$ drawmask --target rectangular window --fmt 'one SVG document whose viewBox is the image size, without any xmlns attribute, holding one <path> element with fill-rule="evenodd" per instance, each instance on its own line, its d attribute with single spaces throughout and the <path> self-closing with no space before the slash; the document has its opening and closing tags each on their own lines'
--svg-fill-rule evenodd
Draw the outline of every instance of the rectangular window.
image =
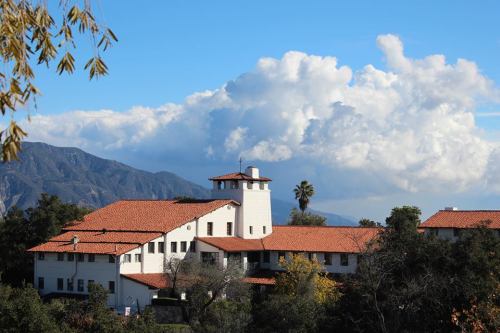
<svg viewBox="0 0 500 333">
<path fill-rule="evenodd" d="M 108 258 L 108 262 L 111 263 L 115 263 L 115 256 L 111 255 L 109 255 Z"/>
<path fill-rule="evenodd" d="M 340 254 L 340 262 L 341 266 L 347 266 L 349 265 L 348 254 Z"/>
<path fill-rule="evenodd" d="M 252 235 L 253 233 L 253 226 L 249 226 L 249 234 Z"/>
<path fill-rule="evenodd" d="M 357 255 L 356 260 L 357 258 L 357 265 L 359 265 L 362 260 L 363 256 L 362 258 L 362 255 Z"/>
<path fill-rule="evenodd" d="M 88 254 L 88 262 L 95 262 L 95 254 Z"/>
<path fill-rule="evenodd" d="M 45 253 L 43 252 L 39 252 L 38 255 L 38 260 L 44 260 L 45 256 Z"/>
<path fill-rule="evenodd" d="M 38 288 L 40 289 L 44 289 L 44 278 L 42 277 L 38 277 Z"/>
<path fill-rule="evenodd" d="M 278 252 L 278 260 L 284 259 L 282 260 L 286 259 L 285 252 Z"/>
<path fill-rule="evenodd" d="M 212 236 L 213 234 L 213 222 L 208 222 L 207 225 L 207 234 L 208 236 Z"/>
<path fill-rule="evenodd" d="M 67 280 L 67 290 L 69 291 L 73 291 L 74 287 L 73 289 L 73 279 L 69 278 Z"/>
<path fill-rule="evenodd" d="M 155 253 L 155 243 L 153 242 L 149 242 L 148 245 L 148 253 Z"/>
<path fill-rule="evenodd" d="M 314 253 L 308 253 L 308 258 L 311 262 L 312 261 L 314 257 Z"/>
<path fill-rule="evenodd" d="M 77 261 L 82 262 L 84 261 L 84 254 L 82 253 L 78 253 L 77 256 Z"/>
<path fill-rule="evenodd" d="M 270 252 L 268 251 L 264 251 L 263 254 L 263 262 L 266 263 L 270 263 Z"/>
<path fill-rule="evenodd" d="M 141 262 L 141 254 L 135 254 L 135 262 Z"/>
<path fill-rule="evenodd" d="M 158 242 L 158 252 L 161 253 L 165 253 L 165 246 L 164 242 Z"/>
<path fill-rule="evenodd" d="M 87 287 L 88 292 L 90 290 L 90 286 L 94 283 L 94 280 L 88 280 Z"/>
<path fill-rule="evenodd" d="M 230 236 L 232 235 L 232 222 L 227 222 L 227 235 Z"/>
<path fill-rule="evenodd" d="M 330 253 L 324 253 L 324 265 L 332 265 L 332 254 Z"/>
<path fill-rule="evenodd" d="M 187 252 L 187 243 L 186 241 L 181 241 L 180 244 L 181 253 L 182 252 L 184 253 Z"/>
<path fill-rule="evenodd" d="M 58 290 L 62 291 L 64 289 L 64 285 L 63 278 L 57 278 L 57 290 Z"/>
<path fill-rule="evenodd" d="M 191 241 L 190 244 L 190 252 L 194 252 L 192 253 L 196 252 L 196 241 Z"/>
<path fill-rule="evenodd" d="M 219 253 L 217 252 L 201 252 L 201 255 L 202 263 L 214 265 L 218 263 L 218 257 Z"/>
<path fill-rule="evenodd" d="M 173 253 L 177 253 L 177 242 L 171 242 L 171 252 Z"/>
<path fill-rule="evenodd" d="M 84 290 L 84 280 L 82 279 L 78 279 L 77 286 L 78 293 L 79 292 L 83 292 Z"/>
<path fill-rule="evenodd" d="M 263 226 L 263 234 L 266 234 L 266 226 Z"/>
<path fill-rule="evenodd" d="M 108 284 L 109 293 L 112 294 L 116 293 L 115 292 L 115 282 L 113 281 L 109 281 Z"/>
<path fill-rule="evenodd" d="M 454 237 L 459 237 L 460 235 L 460 229 L 456 228 L 455 229 L 454 227 L 453 232 Z"/>
<path fill-rule="evenodd" d="M 57 261 L 64 261 L 64 253 L 57 253 Z"/>
<path fill-rule="evenodd" d="M 131 254 L 125 254 L 124 257 L 124 263 L 130 263 L 131 261 Z"/>
<path fill-rule="evenodd" d="M 74 261 L 74 253 L 68 253 L 67 256 L 67 260 L 70 261 Z"/>
</svg>

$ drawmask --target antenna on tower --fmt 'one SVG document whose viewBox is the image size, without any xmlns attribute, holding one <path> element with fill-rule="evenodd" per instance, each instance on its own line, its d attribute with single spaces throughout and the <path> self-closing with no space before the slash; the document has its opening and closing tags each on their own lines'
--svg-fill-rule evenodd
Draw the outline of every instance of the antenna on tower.
<svg viewBox="0 0 500 333">
<path fill-rule="evenodd" d="M 243 160 L 241 156 L 239 159 L 239 167 L 240 169 L 239 171 L 241 174 L 242 170 L 242 162 Z"/>
</svg>

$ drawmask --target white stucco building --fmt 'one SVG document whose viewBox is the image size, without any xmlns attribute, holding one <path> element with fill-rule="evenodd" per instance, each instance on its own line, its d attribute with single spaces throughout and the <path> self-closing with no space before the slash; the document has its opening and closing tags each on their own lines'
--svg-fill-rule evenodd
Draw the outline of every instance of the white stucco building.
<svg viewBox="0 0 500 333">
<path fill-rule="evenodd" d="M 88 294 L 88 283 L 98 283 L 109 290 L 108 306 L 118 309 L 138 304 L 142 307 L 149 305 L 160 289 L 169 287 L 169 282 L 164 273 L 164 263 L 172 257 L 182 258 L 191 257 L 218 265 L 225 265 L 229 258 L 237 258 L 248 272 L 247 283 L 272 284 L 269 274 L 279 269 L 279 257 L 289 258 L 292 253 L 305 253 L 311 258 L 315 257 L 323 263 L 327 271 L 333 273 L 352 273 L 356 269 L 358 254 L 363 250 L 366 243 L 377 235 L 379 228 L 338 227 L 273 226 L 271 218 L 271 193 L 269 186 L 271 179 L 260 176 L 258 168 L 248 167 L 244 173 L 236 173 L 210 178 L 213 183 L 212 200 L 121 200 L 86 215 L 82 221 L 76 221 L 65 227 L 61 234 L 40 245 L 28 250 L 34 253 L 34 283 L 42 295 L 55 294 Z"/>
<path fill-rule="evenodd" d="M 420 227 L 428 233 L 433 233 L 442 239 L 446 239 L 451 241 L 455 241 L 459 238 L 461 231 L 474 228 L 482 224 L 488 228 L 495 230 L 498 236 L 500 236 L 500 210 L 460 210 L 455 207 L 446 207 L 445 209 L 437 212 L 426 220 Z"/>
</svg>

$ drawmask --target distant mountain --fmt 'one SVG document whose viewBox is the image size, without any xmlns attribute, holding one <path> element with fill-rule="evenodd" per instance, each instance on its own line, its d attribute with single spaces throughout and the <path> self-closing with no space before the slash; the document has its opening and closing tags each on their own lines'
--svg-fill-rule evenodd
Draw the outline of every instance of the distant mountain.
<svg viewBox="0 0 500 333">
<path fill-rule="evenodd" d="M 211 195 L 209 190 L 169 172 L 164 171 L 155 173 L 139 170 L 118 162 L 97 157 L 76 148 L 67 148 L 57 147 L 42 143 L 25 142 L 19 160 L 10 163 L 0 164 L 0 213 L 15 205 L 23 209 L 34 205 L 42 192 L 58 195 L 63 201 L 96 208 L 102 207 L 117 200 L 126 198 L 143 199 L 163 199 L 184 196 L 199 198 L 207 198 Z M 272 199 L 273 223 L 282 224 L 286 222 L 290 211 L 294 204 L 274 199 Z M 319 213 L 328 218 L 328 223 L 332 225 L 354 224 L 351 220 L 334 214 Z"/>
<path fill-rule="evenodd" d="M 118 162 L 99 158 L 76 148 L 61 148 L 42 143 L 36 143 L 24 142 L 19 161 L 0 165 L 0 209 L 5 210 L 14 205 L 24 208 L 34 205 L 42 192 L 58 195 L 64 201 L 90 207 L 101 207 L 117 200 L 124 198 L 163 199 L 178 196 L 187 196 L 201 198 L 209 198 L 209 191 L 201 186 L 188 181 L 172 173 L 166 172 L 153 173 L 139 170 Z"/>
</svg>

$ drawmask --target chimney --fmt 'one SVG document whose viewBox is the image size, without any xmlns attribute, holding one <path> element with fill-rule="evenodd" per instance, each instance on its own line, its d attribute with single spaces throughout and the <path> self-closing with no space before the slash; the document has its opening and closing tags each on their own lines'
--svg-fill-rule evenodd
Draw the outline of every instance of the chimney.
<svg viewBox="0 0 500 333">
<path fill-rule="evenodd" d="M 259 178 L 259 169 L 256 167 L 252 166 L 248 166 L 245 171 L 245 174 L 255 179 L 255 178 Z"/>
<path fill-rule="evenodd" d="M 71 242 L 73 245 L 73 249 L 76 250 L 78 242 L 79 242 L 79 239 L 77 235 L 74 235 L 71 240 Z"/>
<path fill-rule="evenodd" d="M 447 211 L 456 211 L 459 209 L 456 207 L 451 206 L 449 207 L 445 207 L 444 210 Z"/>
</svg>

